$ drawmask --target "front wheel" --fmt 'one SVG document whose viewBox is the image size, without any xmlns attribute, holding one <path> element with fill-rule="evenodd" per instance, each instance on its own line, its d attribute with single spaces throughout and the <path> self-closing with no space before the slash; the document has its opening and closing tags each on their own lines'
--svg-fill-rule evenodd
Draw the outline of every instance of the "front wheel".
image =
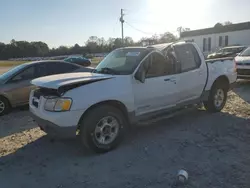
<svg viewBox="0 0 250 188">
<path fill-rule="evenodd" d="M 0 116 L 1 116 L 8 113 L 10 109 L 10 106 L 8 100 L 5 98 L 0 96 Z"/>
<path fill-rule="evenodd" d="M 125 133 L 126 121 L 121 111 L 117 108 L 110 106 L 106 105 L 104 106 L 100 106 L 93 109 L 89 112 L 85 116 L 80 124 L 80 137 L 83 144 L 88 148 L 98 153 L 102 153 L 107 152 L 113 149 L 119 145 Z"/>
<path fill-rule="evenodd" d="M 206 109 L 207 110 L 211 112 L 220 112 L 224 107 L 226 103 L 227 97 L 227 89 L 226 89 L 218 84 L 216 84 L 212 89 L 210 92 L 208 100 L 204 102 L 204 106 Z"/>
</svg>

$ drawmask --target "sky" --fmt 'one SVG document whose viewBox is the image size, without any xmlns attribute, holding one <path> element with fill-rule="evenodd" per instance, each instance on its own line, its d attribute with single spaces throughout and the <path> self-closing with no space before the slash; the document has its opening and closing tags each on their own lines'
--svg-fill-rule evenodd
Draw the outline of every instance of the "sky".
<svg viewBox="0 0 250 188">
<path fill-rule="evenodd" d="M 131 36 L 134 40 L 138 40 L 142 37 L 148 37 L 154 34 L 160 34 L 168 31 L 177 34 L 176 30 L 179 26 L 191 28 L 191 30 L 209 27 L 213 27 L 218 22 L 230 21 L 236 23 L 250 21 L 250 0 L 242 0 L 238 1 L 234 0 L 0 0 L 0 42 L 9 43 L 11 39 L 31 41 L 42 41 L 47 43 L 51 47 L 57 47 L 61 45 L 71 46 L 75 44 L 84 45 L 90 36 L 104 37 L 106 40 L 110 37 L 121 37 L 121 25 L 119 21 L 121 8 L 125 9 L 124 24 L 124 36 Z"/>
</svg>

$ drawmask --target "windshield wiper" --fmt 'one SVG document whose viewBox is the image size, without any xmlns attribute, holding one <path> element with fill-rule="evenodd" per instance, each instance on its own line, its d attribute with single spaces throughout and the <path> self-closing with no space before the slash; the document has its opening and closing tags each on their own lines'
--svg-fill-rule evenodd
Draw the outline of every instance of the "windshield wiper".
<svg viewBox="0 0 250 188">
<path fill-rule="evenodd" d="M 106 67 L 104 68 L 100 68 L 102 69 L 98 71 L 98 70 L 93 71 L 97 73 L 110 74 L 115 74 L 116 75 L 121 74 L 119 72 L 111 68 Z"/>
</svg>

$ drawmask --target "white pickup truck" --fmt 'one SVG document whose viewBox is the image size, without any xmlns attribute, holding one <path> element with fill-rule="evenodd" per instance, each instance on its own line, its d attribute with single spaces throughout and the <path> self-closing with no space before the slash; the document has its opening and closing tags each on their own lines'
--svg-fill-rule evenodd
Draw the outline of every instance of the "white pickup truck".
<svg viewBox="0 0 250 188">
<path fill-rule="evenodd" d="M 205 107 L 208 111 L 215 112 L 221 111 L 226 102 L 228 92 L 232 83 L 236 82 L 237 75 L 236 71 L 236 67 L 233 61 L 221 61 L 211 60 L 206 62 L 202 53 L 195 43 L 183 42 L 165 44 L 146 47 L 130 47 L 117 49 L 110 53 L 96 68 L 93 73 L 77 73 L 63 74 L 38 78 L 31 82 L 39 88 L 31 92 L 29 102 L 31 114 L 34 119 L 42 130 L 53 136 L 58 135 L 66 137 L 79 135 L 84 145 L 96 152 L 106 152 L 116 147 L 121 141 L 128 127 L 137 123 L 160 118 L 175 112 L 180 109 L 188 105 L 199 104 L 203 102 Z"/>
</svg>

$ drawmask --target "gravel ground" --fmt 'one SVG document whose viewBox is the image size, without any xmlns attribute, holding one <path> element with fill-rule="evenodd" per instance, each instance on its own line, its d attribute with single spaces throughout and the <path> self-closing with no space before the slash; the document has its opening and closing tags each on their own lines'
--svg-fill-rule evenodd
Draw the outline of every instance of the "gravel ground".
<svg viewBox="0 0 250 188">
<path fill-rule="evenodd" d="M 77 140 L 60 140 L 53 141 L 48 138 L 36 126 L 25 110 L 18 110 L 0 119 L 0 188 L 25 188 L 34 187 L 38 188 L 91 187 L 99 188 L 108 187 L 155 187 L 189 187 L 195 188 L 199 187 L 228 188 L 235 187 L 239 188 L 250 187 L 250 104 L 250 82 L 240 82 L 234 92 L 230 92 L 227 105 L 222 113 L 210 114 L 203 110 L 194 110 L 188 113 L 145 127 L 139 127 L 132 131 L 124 143 L 117 150 L 101 155 L 92 154 L 83 149 Z M 179 186 L 175 185 L 176 174 L 179 169 L 186 169 L 189 174 L 189 180 L 186 185 Z"/>
</svg>

